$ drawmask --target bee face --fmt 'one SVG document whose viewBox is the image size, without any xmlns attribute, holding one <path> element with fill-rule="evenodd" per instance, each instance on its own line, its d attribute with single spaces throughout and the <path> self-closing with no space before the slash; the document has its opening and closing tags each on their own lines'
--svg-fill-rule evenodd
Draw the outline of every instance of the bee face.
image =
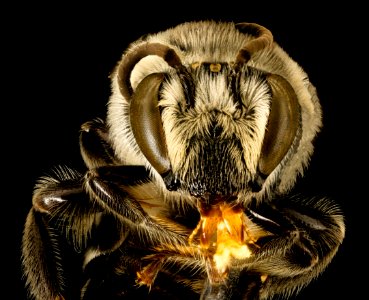
<svg viewBox="0 0 369 300">
<path fill-rule="evenodd" d="M 186 77 L 172 76 L 163 84 L 159 102 L 168 149 L 176 149 L 169 152 L 173 173 L 179 189 L 187 191 L 195 195 L 201 195 L 205 193 L 228 195 L 241 192 L 251 193 L 253 182 L 257 176 L 257 167 L 264 135 L 270 111 L 271 91 L 266 81 L 265 74 L 252 68 L 245 67 L 236 72 L 229 64 L 209 64 L 201 64 L 195 70 L 190 67 Z"/>
</svg>

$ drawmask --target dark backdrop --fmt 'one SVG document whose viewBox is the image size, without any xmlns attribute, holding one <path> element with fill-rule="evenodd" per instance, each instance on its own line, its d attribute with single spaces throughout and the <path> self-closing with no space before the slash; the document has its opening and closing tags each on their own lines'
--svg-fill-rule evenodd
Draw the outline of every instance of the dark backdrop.
<svg viewBox="0 0 369 300">
<path fill-rule="evenodd" d="M 200 9 L 190 2 L 152 3 L 149 7 L 143 3 L 134 3 L 127 7 L 123 4 L 74 6 L 26 5 L 20 4 L 2 11 L 9 19 L 3 22 L 3 50 L 7 51 L 3 57 L 5 81 L 2 88 L 6 93 L 2 100 L 3 148 L 3 170 L 2 189 L 5 193 L 3 215 L 4 249 L 10 249 L 11 264 L 5 280 L 5 288 L 9 290 L 11 299 L 26 300 L 20 269 L 20 240 L 26 215 L 31 206 L 32 191 L 36 180 L 58 164 L 67 164 L 78 168 L 82 163 L 79 153 L 78 134 L 80 124 L 97 116 L 104 117 L 110 90 L 109 75 L 127 45 L 143 34 L 160 31 L 184 21 L 207 19 L 241 22 L 254 22 L 262 24 L 272 31 L 276 40 L 308 73 L 312 82 L 317 88 L 324 114 L 324 127 L 316 142 L 316 148 L 310 167 L 300 185 L 311 193 L 322 194 L 335 199 L 343 208 L 346 216 L 347 236 L 337 255 L 324 273 L 295 299 L 343 299 L 343 293 L 354 294 L 350 299 L 363 298 L 366 259 L 359 245 L 366 231 L 365 203 L 368 197 L 364 195 L 365 166 L 364 143 L 367 136 L 365 128 L 365 111 L 367 99 L 367 85 L 361 71 L 365 68 L 363 41 L 366 35 L 362 13 L 364 9 L 350 2 L 349 6 L 323 6 L 297 2 L 292 6 L 278 4 L 271 7 L 266 3 L 249 4 L 245 1 L 238 4 L 227 1 L 222 4 L 206 4 Z"/>
</svg>

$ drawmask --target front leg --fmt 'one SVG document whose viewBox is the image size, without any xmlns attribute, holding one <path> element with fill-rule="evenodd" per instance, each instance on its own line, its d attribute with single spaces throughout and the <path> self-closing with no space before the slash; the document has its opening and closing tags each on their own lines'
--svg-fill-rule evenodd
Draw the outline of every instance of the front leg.
<svg viewBox="0 0 369 300">
<path fill-rule="evenodd" d="M 260 275 L 263 280 L 260 290 L 260 299 L 266 299 L 276 294 L 290 295 L 297 292 L 320 274 L 333 258 L 344 238 L 345 230 L 343 215 L 337 205 L 331 199 L 305 199 L 299 197 L 277 200 L 272 204 L 268 204 L 246 210 L 247 215 L 257 224 L 273 234 L 258 241 L 259 247 L 250 263 L 245 265 L 245 276 L 251 272 Z M 240 278 L 242 279 L 242 272 Z"/>
<path fill-rule="evenodd" d="M 148 194 L 144 186 L 150 185 L 147 171 L 143 167 L 135 166 L 128 167 L 122 166 L 114 167 L 115 158 L 106 139 L 106 130 L 104 124 L 98 120 L 85 124 L 81 134 L 81 144 L 88 166 L 96 166 L 84 175 L 67 167 L 56 168 L 53 175 L 41 178 L 35 189 L 33 197 L 33 206 L 28 215 L 24 230 L 22 245 L 22 262 L 27 285 L 31 295 L 38 299 L 79 299 L 84 270 L 90 262 L 99 256 L 111 253 L 120 247 L 129 233 L 140 228 L 145 232 L 140 236 L 132 234 L 146 246 L 149 239 L 163 241 L 181 241 L 181 236 L 171 231 L 167 240 L 166 227 L 157 225 L 142 208 L 144 201 L 140 203 L 136 200 L 137 194 Z M 93 153 L 98 157 L 102 155 L 103 159 L 95 159 Z M 145 242 L 142 236 L 149 237 Z"/>
<path fill-rule="evenodd" d="M 143 167 L 135 166 L 110 166 L 108 167 L 101 167 L 90 171 L 86 174 L 85 181 L 85 185 L 86 189 L 97 205 L 112 214 L 118 219 L 130 225 L 132 230 L 136 230 L 136 235 L 141 238 L 136 241 L 140 245 L 148 246 L 147 245 L 155 246 L 162 243 L 183 245 L 187 244 L 187 240 L 188 230 L 179 224 L 175 224 L 167 219 L 168 215 L 168 208 L 165 203 L 163 196 L 154 184 L 149 180 L 148 173 Z"/>
<path fill-rule="evenodd" d="M 130 242 L 147 250 L 156 245 L 164 243 L 171 244 L 178 244 L 185 243 L 183 232 L 177 232 L 155 222 L 143 209 L 138 201 L 129 195 L 128 191 L 141 192 L 145 187 L 141 168 L 130 167 L 104 168 L 100 168 L 102 177 L 90 177 L 91 173 L 85 176 L 66 168 L 59 169 L 53 177 L 43 178 L 35 190 L 33 201 L 33 206 L 29 214 L 25 225 L 22 248 L 23 256 L 23 265 L 30 293 L 38 299 L 79 299 L 81 285 L 83 284 L 83 274 L 86 267 L 97 258 L 106 254 L 107 256 L 119 249 L 129 234 Z M 86 186 L 97 188 L 94 193 L 89 187 L 86 193 Z M 146 203 L 151 202 L 145 198 Z M 117 170 L 116 174 L 111 170 Z"/>
<path fill-rule="evenodd" d="M 85 162 L 89 169 L 85 176 L 84 183 L 85 188 L 95 203 L 102 208 L 114 215 L 124 223 L 129 223 L 140 232 L 141 240 L 136 241 L 139 242 L 157 241 L 157 243 L 178 243 L 182 245 L 186 243 L 185 239 L 186 229 L 180 226 L 174 226 L 174 224 L 166 222 L 168 211 L 161 191 L 153 184 L 148 170 L 142 166 L 128 166 L 122 165 L 115 156 L 109 140 L 106 124 L 99 118 L 81 125 L 80 144 L 81 152 Z"/>
<path fill-rule="evenodd" d="M 115 236 L 111 236 L 109 241 L 105 238 L 105 248 L 111 248 L 115 245 L 120 244 L 124 237 L 120 228 L 120 224 L 112 222 L 112 217 L 104 213 L 100 208 L 91 206 L 90 199 L 83 189 L 82 184 L 82 175 L 75 171 L 67 168 L 58 168 L 53 176 L 45 177 L 41 179 L 35 189 L 33 197 L 33 206 L 29 213 L 25 224 L 22 243 L 22 263 L 30 294 L 37 299 L 79 299 L 80 280 L 84 261 L 83 253 L 90 245 L 103 244 L 98 232 L 103 227 L 111 232 L 116 232 Z"/>
</svg>

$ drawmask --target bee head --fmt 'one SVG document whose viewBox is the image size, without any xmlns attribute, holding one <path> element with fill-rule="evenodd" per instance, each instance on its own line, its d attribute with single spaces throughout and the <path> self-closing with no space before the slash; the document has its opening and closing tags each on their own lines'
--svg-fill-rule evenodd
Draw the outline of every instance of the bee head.
<svg viewBox="0 0 369 300">
<path fill-rule="evenodd" d="M 293 185 L 296 175 L 307 161 L 309 153 L 301 156 L 300 142 L 303 137 L 303 116 L 301 100 L 298 92 L 287 77 L 262 66 L 257 60 L 269 59 L 275 46 L 271 32 L 258 24 L 250 23 L 241 23 L 232 28 L 232 32 L 242 43 L 230 48 L 226 55 L 211 56 L 212 51 L 195 56 L 195 48 L 188 44 L 179 46 L 179 42 L 171 40 L 172 32 L 134 44 L 125 54 L 115 70 L 114 77 L 115 91 L 109 104 L 109 117 L 115 149 L 123 160 L 125 155 L 135 156 L 138 164 L 145 164 L 164 184 L 167 190 L 178 190 L 200 198 L 206 195 L 218 195 L 222 198 L 233 199 L 233 195 L 252 197 L 272 190 L 282 182 L 280 178 L 284 169 L 290 169 L 291 176 L 285 180 L 285 188 Z M 216 48 L 218 44 L 209 42 L 209 48 Z M 169 46 L 163 42 L 163 37 L 167 37 Z M 289 161 L 295 157 L 292 165 Z M 309 143 L 311 139 L 304 142 Z"/>
</svg>

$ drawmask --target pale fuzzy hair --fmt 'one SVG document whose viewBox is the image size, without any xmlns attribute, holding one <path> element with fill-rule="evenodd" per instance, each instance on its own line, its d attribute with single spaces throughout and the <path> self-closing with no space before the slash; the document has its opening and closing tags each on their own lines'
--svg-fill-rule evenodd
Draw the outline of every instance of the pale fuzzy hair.
<svg viewBox="0 0 369 300">
<path fill-rule="evenodd" d="M 221 111 L 221 114 L 217 114 L 217 122 L 224 129 L 221 134 L 221 138 L 230 138 L 229 133 L 234 134 L 240 138 L 244 150 L 244 158 L 250 173 L 255 173 L 256 171 L 262 141 L 269 111 L 269 97 L 267 87 L 255 88 L 253 77 L 245 78 L 243 89 L 243 94 L 253 94 L 253 103 L 248 103 L 249 109 L 255 109 L 257 112 L 256 122 L 247 122 L 244 118 L 236 117 L 239 112 L 233 99 L 233 95 L 229 91 L 223 77 L 219 77 L 211 79 L 207 76 L 200 75 L 198 79 L 199 84 L 196 92 L 195 107 L 184 114 L 177 110 L 178 98 L 185 102 L 183 92 L 178 81 L 173 80 L 168 85 L 164 85 L 160 105 L 162 107 L 169 108 L 163 110 L 164 130 L 172 148 L 177 151 L 170 151 L 169 155 L 174 168 L 184 168 L 187 171 L 188 166 L 182 164 L 186 154 L 186 148 L 191 137 L 197 134 L 201 136 L 209 135 L 208 131 L 211 121 L 211 113 L 214 111 Z M 247 133 L 252 130 L 259 143 Z M 238 156 L 234 160 L 239 161 Z M 172 170 L 176 173 L 177 169 Z"/>
</svg>

